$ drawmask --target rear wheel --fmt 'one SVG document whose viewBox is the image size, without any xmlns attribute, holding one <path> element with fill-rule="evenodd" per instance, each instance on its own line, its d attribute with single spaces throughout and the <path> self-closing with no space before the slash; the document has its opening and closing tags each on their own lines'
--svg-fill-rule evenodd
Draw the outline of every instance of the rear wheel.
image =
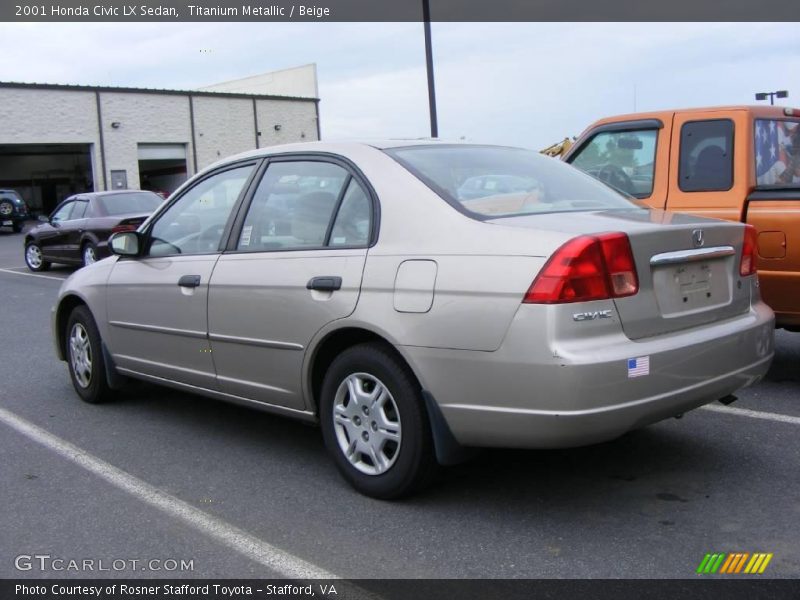
<svg viewBox="0 0 800 600">
<path fill-rule="evenodd" d="M 320 401 L 320 416 L 324 441 L 339 470 L 352 486 L 365 495 L 383 499 L 397 498 L 420 488 L 431 480 L 437 469 L 430 426 L 419 385 L 407 366 L 382 344 L 362 344 L 346 350 L 331 364 L 324 378 Z"/>
<path fill-rule="evenodd" d="M 95 322 L 87 306 L 80 305 L 73 310 L 68 320 L 66 334 L 66 356 L 71 379 L 74 387 L 81 399 L 89 403 L 100 403 L 110 399 L 112 392 L 107 383 L 105 371 L 105 366 L 101 339 Z"/>
<path fill-rule="evenodd" d="M 41 248 L 36 242 L 30 242 L 26 245 L 25 252 L 25 262 L 29 269 L 34 272 L 45 271 L 49 269 L 52 264 L 44 259 Z"/>
<path fill-rule="evenodd" d="M 92 264 L 97 261 L 96 246 L 91 242 L 86 242 L 82 247 L 82 253 L 81 251 L 82 261 L 82 265 L 85 266 Z"/>
</svg>

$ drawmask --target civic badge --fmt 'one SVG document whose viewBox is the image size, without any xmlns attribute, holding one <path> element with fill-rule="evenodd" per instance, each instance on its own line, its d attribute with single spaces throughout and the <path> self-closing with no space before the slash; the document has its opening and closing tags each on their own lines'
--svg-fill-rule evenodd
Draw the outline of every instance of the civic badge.
<svg viewBox="0 0 800 600">
<path fill-rule="evenodd" d="M 692 237 L 693 243 L 695 248 L 701 248 L 704 244 L 704 233 L 702 229 L 697 229 L 692 231 Z"/>
</svg>

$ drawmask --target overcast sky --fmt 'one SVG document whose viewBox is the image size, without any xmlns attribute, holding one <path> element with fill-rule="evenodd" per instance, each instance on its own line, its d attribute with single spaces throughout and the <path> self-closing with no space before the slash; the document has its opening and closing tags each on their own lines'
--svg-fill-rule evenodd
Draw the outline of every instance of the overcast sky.
<svg viewBox="0 0 800 600">
<path fill-rule="evenodd" d="M 674 107 L 754 103 L 753 92 L 789 89 L 791 105 L 800 106 L 800 38 L 796 24 L 641 24 L 435 23 L 432 28 L 440 137 L 541 148 L 580 131 L 592 121 L 606 115 Z M 380 24 L 294 23 L 272 24 L 231 23 L 205 24 L 5 24 L 0 24 L 0 81 L 10 81 L 186 89 L 309 63 L 318 64 L 322 139 L 365 137 L 421 137 L 429 134 L 423 31 L 420 23 Z"/>
</svg>

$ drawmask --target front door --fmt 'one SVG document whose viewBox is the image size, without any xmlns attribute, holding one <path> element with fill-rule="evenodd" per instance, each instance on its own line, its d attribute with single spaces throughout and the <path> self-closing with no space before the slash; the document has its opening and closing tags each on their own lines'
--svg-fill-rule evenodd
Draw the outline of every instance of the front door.
<svg viewBox="0 0 800 600">
<path fill-rule="evenodd" d="M 229 220 L 255 169 L 257 163 L 249 162 L 212 173 L 185 191 L 157 216 L 144 235 L 145 252 L 141 258 L 120 258 L 115 264 L 108 281 L 108 317 L 110 329 L 110 345 L 115 362 L 120 371 L 138 373 L 207 389 L 216 389 L 214 365 L 207 338 L 207 309 L 209 281 L 220 254 Z"/>
<path fill-rule="evenodd" d="M 255 192 L 243 221 L 234 231 L 236 238 L 217 264 L 212 277 L 209 301 L 209 335 L 221 390 L 232 395 L 299 410 L 305 409 L 301 389 L 301 372 L 305 351 L 314 335 L 326 324 L 353 313 L 359 296 L 363 270 L 371 233 L 373 202 L 366 189 L 344 166 L 321 160 L 284 160 L 271 162 Z"/>
</svg>

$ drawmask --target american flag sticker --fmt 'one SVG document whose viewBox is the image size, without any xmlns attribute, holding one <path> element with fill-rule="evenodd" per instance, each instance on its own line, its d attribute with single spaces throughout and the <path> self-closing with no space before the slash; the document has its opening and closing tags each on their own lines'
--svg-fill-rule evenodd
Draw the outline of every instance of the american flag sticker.
<svg viewBox="0 0 800 600">
<path fill-rule="evenodd" d="M 628 378 L 632 378 L 649 375 L 650 369 L 650 356 L 644 356 L 646 357 L 631 358 L 627 360 L 628 372 Z"/>
</svg>

